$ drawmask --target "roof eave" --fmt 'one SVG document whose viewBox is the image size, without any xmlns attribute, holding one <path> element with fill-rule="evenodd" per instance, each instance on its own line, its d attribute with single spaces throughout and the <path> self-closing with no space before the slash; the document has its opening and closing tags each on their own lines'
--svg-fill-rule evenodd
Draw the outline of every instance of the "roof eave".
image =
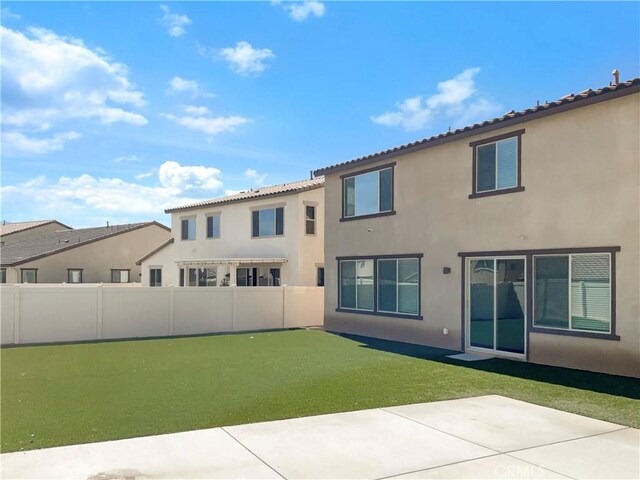
<svg viewBox="0 0 640 480">
<path fill-rule="evenodd" d="M 0 263 L 0 268 L 10 267 L 14 267 L 64 252 L 93 243 L 119 235 L 131 232 L 154 225 L 162 228 L 170 232 L 170 228 L 156 221 L 148 222 L 128 229 L 116 231 L 110 234 L 70 245 L 56 250 L 39 254 L 17 261 L 10 263 Z"/>
<path fill-rule="evenodd" d="M 294 190 L 283 192 L 270 193 L 262 195 L 257 195 L 252 197 L 239 199 L 223 200 L 215 202 L 196 205 L 189 205 L 181 207 L 170 208 L 165 210 L 165 213 L 168 214 L 185 211 L 219 206 L 247 202 L 269 198 L 296 194 L 324 187 L 324 182 L 316 184 Z"/>
</svg>

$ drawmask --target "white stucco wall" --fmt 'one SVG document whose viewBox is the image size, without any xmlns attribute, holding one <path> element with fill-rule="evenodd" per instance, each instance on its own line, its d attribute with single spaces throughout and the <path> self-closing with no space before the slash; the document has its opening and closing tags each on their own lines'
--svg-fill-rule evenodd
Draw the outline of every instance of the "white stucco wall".
<svg viewBox="0 0 640 480">
<path fill-rule="evenodd" d="M 324 260 L 324 188 L 317 188 L 310 191 L 236 203 L 195 209 L 172 214 L 171 235 L 174 239 L 174 243 L 169 245 L 142 262 L 142 285 L 149 286 L 149 269 L 154 268 L 162 268 L 162 286 L 179 285 L 179 270 L 175 261 L 219 258 L 287 258 L 287 262 L 281 265 L 281 283 L 289 285 L 316 286 L 317 265 L 322 265 Z M 251 238 L 251 212 L 257 208 L 284 207 L 284 235 L 279 237 Z M 316 235 L 305 235 L 304 208 L 306 204 L 316 206 Z M 220 239 L 206 239 L 206 217 L 216 213 L 220 213 Z M 181 220 L 192 217 L 196 219 L 196 240 L 181 240 Z M 218 272 L 218 282 L 224 275 L 224 266 Z"/>
</svg>

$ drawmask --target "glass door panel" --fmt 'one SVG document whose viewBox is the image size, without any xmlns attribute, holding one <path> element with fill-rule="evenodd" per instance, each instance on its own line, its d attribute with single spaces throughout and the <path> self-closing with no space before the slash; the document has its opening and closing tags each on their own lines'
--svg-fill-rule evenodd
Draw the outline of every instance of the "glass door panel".
<svg viewBox="0 0 640 480">
<path fill-rule="evenodd" d="M 525 354 L 525 313 L 526 308 L 525 293 L 525 259 L 497 259 L 496 265 L 496 350 L 520 354 Z"/>
<path fill-rule="evenodd" d="M 470 261 L 469 279 L 470 303 L 469 313 L 470 325 L 470 346 L 489 349 L 493 350 L 495 345 L 494 338 L 494 312 L 495 286 L 494 259 L 479 259 Z"/>
</svg>

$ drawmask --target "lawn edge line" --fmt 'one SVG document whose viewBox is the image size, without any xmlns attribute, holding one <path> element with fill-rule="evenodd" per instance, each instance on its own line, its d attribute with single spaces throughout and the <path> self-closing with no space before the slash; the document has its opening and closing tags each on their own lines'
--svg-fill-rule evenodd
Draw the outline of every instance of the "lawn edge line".
<svg viewBox="0 0 640 480">
<path fill-rule="evenodd" d="M 228 431 L 227 431 L 225 427 L 218 427 L 228 435 L 246 450 L 252 455 L 256 458 L 280 477 L 285 480 L 286 480 L 286 477 L 260 457 L 251 450 L 239 440 Z"/>
</svg>

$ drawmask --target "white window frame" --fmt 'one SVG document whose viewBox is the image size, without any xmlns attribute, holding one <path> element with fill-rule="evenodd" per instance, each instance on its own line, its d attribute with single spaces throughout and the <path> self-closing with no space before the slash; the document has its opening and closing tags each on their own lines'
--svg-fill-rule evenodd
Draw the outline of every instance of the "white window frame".
<svg viewBox="0 0 640 480">
<path fill-rule="evenodd" d="M 180 217 L 180 237 L 181 241 L 195 241 L 197 236 L 197 216 L 189 216 L 187 217 Z M 182 229 L 184 220 L 188 222 L 187 227 L 187 238 L 183 238 L 183 233 Z M 190 228 L 189 229 L 190 222 L 193 222 L 193 238 L 189 238 Z"/>
<path fill-rule="evenodd" d="M 614 279 L 612 277 L 612 252 L 592 252 L 590 253 L 564 253 L 542 254 L 534 254 L 532 261 L 533 265 L 532 286 L 532 295 L 533 299 L 532 306 L 532 327 L 538 329 L 577 332 L 587 333 L 597 335 L 609 335 L 613 334 L 612 328 L 613 328 L 612 322 L 614 304 L 612 296 L 612 287 Z M 609 327 L 608 331 L 596 330 L 590 330 L 573 328 L 572 313 L 572 256 L 593 256 L 598 256 L 607 255 L 609 259 L 608 269 L 609 281 Z M 536 294 L 535 290 L 536 286 L 536 261 L 537 257 L 553 257 L 568 257 L 568 322 L 569 324 L 567 328 L 557 327 L 536 324 L 536 319 L 535 304 Z"/>
<path fill-rule="evenodd" d="M 205 224 L 206 229 L 205 234 L 206 234 L 206 238 L 210 240 L 217 239 L 221 238 L 221 212 L 211 212 L 206 215 L 206 219 Z M 208 229 L 209 219 L 214 217 L 218 217 L 218 234 L 219 235 L 215 236 L 215 229 L 212 224 L 212 236 L 208 236 Z"/>
<path fill-rule="evenodd" d="M 308 204 L 304 204 L 304 231 L 305 235 L 310 236 L 317 236 L 317 205 Z M 314 218 L 310 220 L 307 216 L 307 208 L 312 208 L 314 213 Z M 310 222 L 313 224 L 313 233 L 307 233 L 307 223 Z"/>
<path fill-rule="evenodd" d="M 150 266 L 149 269 L 149 286 L 152 287 L 158 287 L 162 286 L 162 279 L 160 281 L 160 285 L 151 285 L 152 273 L 153 270 L 160 270 L 160 272 L 162 278 L 162 276 L 162 272 L 163 268 L 160 266 Z"/>
</svg>

